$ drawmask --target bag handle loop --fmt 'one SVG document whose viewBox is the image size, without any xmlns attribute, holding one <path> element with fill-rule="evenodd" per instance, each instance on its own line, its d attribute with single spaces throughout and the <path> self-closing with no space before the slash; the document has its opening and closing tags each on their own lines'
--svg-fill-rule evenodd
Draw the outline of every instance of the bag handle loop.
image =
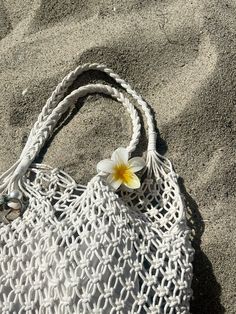
<svg viewBox="0 0 236 314">
<path fill-rule="evenodd" d="M 65 93 L 79 75 L 90 70 L 97 70 L 106 73 L 112 78 L 132 96 L 142 108 L 146 117 L 148 130 L 148 149 L 149 155 L 156 151 L 156 139 L 157 135 L 155 129 L 151 112 L 147 104 L 137 92 L 128 84 L 109 68 L 102 64 L 95 63 L 91 64 L 87 64 L 78 67 L 69 73 L 56 88 L 53 92 L 51 96 L 47 101 L 29 135 L 28 140 L 24 148 L 18 161 L 0 177 L 0 181 L 5 182 L 0 187 L 0 191 L 6 189 L 11 190 L 18 187 L 18 180 L 24 175 L 46 141 L 51 134 L 53 129 L 61 116 L 68 108 L 70 106 L 76 102 L 79 97 L 83 97 L 89 93 L 100 92 L 110 95 L 115 98 L 126 106 L 131 116 L 133 123 L 133 136 L 128 149 L 130 153 L 134 150 L 138 142 L 140 135 L 140 123 L 138 120 L 138 116 L 134 108 L 128 100 L 117 90 L 107 85 L 97 84 L 89 84 L 79 88 L 64 98 Z"/>
<path fill-rule="evenodd" d="M 147 104 L 137 92 L 127 83 L 117 74 L 111 69 L 105 65 L 96 63 L 86 63 L 86 64 L 79 66 L 74 70 L 64 77 L 61 83 L 59 83 L 46 103 L 44 107 L 39 115 L 38 119 L 34 126 L 31 130 L 29 138 L 35 135 L 39 131 L 40 127 L 48 117 L 54 109 L 64 97 L 65 93 L 75 80 L 83 73 L 90 70 L 97 70 L 105 73 L 113 79 L 122 87 L 126 90 L 126 92 L 132 96 L 138 103 L 141 107 L 145 114 L 147 120 L 148 130 L 148 150 L 156 150 L 156 139 L 157 135 L 155 129 L 153 121 L 153 116 Z M 22 152 L 21 156 L 23 156 L 28 149 L 30 142 L 28 142 Z"/>
</svg>

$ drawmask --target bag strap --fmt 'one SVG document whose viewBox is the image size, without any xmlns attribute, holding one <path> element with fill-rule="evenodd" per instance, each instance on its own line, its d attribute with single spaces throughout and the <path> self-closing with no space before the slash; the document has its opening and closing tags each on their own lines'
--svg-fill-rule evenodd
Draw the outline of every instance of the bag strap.
<svg viewBox="0 0 236 314">
<path fill-rule="evenodd" d="M 65 93 L 75 80 L 80 75 L 84 72 L 91 70 L 98 70 L 107 74 L 112 78 L 132 96 L 142 108 L 146 117 L 148 130 L 148 152 L 156 152 L 156 134 L 152 115 L 150 109 L 147 104 L 135 90 L 115 73 L 104 65 L 96 64 L 85 64 L 76 68 L 76 69 L 68 74 L 56 88 L 49 99 L 48 99 L 31 131 L 25 146 L 18 161 L 0 177 L 0 181 L 5 182 L 0 187 L 0 191 L 5 189 L 10 190 L 18 188 L 18 180 L 24 175 L 46 141 L 51 135 L 54 128 L 63 113 L 67 111 L 69 107 L 76 103 L 79 98 L 91 93 L 103 93 L 111 96 L 124 104 L 130 114 L 133 122 L 133 135 L 130 144 L 127 148 L 130 153 L 136 148 L 140 135 L 140 122 L 136 111 L 127 98 L 121 93 L 114 88 L 107 85 L 97 84 L 89 84 L 73 91 L 65 97 Z"/>
<path fill-rule="evenodd" d="M 63 99 L 65 94 L 68 89 L 79 76 L 83 73 L 90 70 L 97 70 L 105 73 L 113 79 L 131 95 L 138 103 L 140 105 L 146 116 L 148 128 L 148 150 L 156 150 L 156 134 L 154 125 L 153 120 L 153 116 L 147 104 L 137 92 L 127 83 L 117 74 L 111 69 L 105 65 L 96 63 L 91 64 L 87 63 L 86 64 L 79 66 L 73 71 L 72 71 L 66 76 L 64 78 L 61 83 L 60 82 L 53 92 L 51 96 L 47 101 L 39 116 L 37 121 L 32 129 L 29 137 L 36 134 L 40 128 L 40 127 L 59 103 Z M 22 152 L 22 156 L 28 148 L 27 144 Z"/>
</svg>

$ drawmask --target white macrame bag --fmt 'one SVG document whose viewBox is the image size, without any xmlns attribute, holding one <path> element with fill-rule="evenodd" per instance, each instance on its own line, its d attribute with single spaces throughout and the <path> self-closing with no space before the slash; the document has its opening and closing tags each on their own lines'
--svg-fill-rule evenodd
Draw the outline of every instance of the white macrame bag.
<svg viewBox="0 0 236 314">
<path fill-rule="evenodd" d="M 156 134 L 150 109 L 144 100 L 126 83 L 110 69 L 103 65 L 95 64 L 85 64 L 68 74 L 58 86 L 48 100 L 31 131 L 26 144 L 18 161 L 0 177 L 1 206 L 0 215 L 0 313 L 7 314 L 37 313 L 84 314 L 134 314 L 138 313 L 161 314 L 188 314 L 191 291 L 193 248 L 190 242 L 183 203 L 177 181 L 177 176 L 169 160 L 156 152 Z M 109 95 L 123 104 L 130 114 L 133 124 L 133 135 L 128 150 L 130 155 L 135 149 L 140 136 L 140 124 L 137 112 L 132 104 L 116 89 L 107 85 L 91 84 L 78 88 L 65 97 L 65 93 L 79 75 L 88 70 L 97 70 L 105 72 L 126 90 L 138 102 L 146 117 L 148 129 L 148 147 L 146 157 L 146 166 L 142 173 L 140 189 L 130 190 L 121 188 L 116 191 L 108 184 L 104 176 L 97 173 L 86 186 L 78 184 L 66 173 L 46 165 L 33 163 L 45 143 L 52 134 L 53 130 L 61 116 L 81 97 L 91 93 L 101 93 Z"/>
</svg>

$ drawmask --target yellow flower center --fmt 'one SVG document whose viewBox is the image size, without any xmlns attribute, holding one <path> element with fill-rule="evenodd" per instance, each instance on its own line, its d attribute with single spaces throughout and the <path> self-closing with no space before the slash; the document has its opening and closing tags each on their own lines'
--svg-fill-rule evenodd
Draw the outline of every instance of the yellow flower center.
<svg viewBox="0 0 236 314">
<path fill-rule="evenodd" d="M 133 174 L 133 172 L 128 164 L 118 164 L 114 166 L 113 171 L 113 177 L 116 181 L 121 180 L 123 182 L 128 183 L 132 180 Z"/>
</svg>

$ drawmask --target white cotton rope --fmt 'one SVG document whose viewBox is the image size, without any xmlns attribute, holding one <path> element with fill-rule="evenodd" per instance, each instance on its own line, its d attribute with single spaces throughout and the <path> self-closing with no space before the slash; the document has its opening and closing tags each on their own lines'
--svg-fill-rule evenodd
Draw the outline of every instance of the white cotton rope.
<svg viewBox="0 0 236 314">
<path fill-rule="evenodd" d="M 21 193 L 24 206 L 21 215 L 9 223 L 0 220 L 0 313 L 7 314 L 11 313 L 90 314 L 190 314 L 189 303 L 192 293 L 191 289 L 193 250 L 186 221 L 184 204 L 181 195 L 176 174 L 170 161 L 156 151 L 156 134 L 153 117 L 149 106 L 129 85 L 110 69 L 103 65 L 94 63 L 80 66 L 68 74 L 56 88 L 48 99 L 31 131 L 26 144 L 18 160 L 4 173 L 0 176 L 0 190 L 2 194 Z M 120 85 L 123 90 L 130 94 L 143 111 L 147 122 L 148 144 L 146 158 L 146 167 L 142 173 L 140 188 L 133 190 L 121 188 L 115 192 L 104 177 L 97 173 L 86 186 L 79 184 L 65 172 L 47 165 L 34 163 L 42 148 L 51 136 L 58 122 L 64 113 L 75 104 L 80 97 L 95 93 L 105 94 L 122 103 L 130 115 L 133 126 L 133 134 L 127 149 L 131 157 L 139 143 L 141 125 L 137 111 L 131 102 L 116 88 L 102 84 L 89 84 L 78 88 L 66 95 L 68 89 L 78 77 L 88 70 L 97 70 L 104 72 Z"/>
</svg>

